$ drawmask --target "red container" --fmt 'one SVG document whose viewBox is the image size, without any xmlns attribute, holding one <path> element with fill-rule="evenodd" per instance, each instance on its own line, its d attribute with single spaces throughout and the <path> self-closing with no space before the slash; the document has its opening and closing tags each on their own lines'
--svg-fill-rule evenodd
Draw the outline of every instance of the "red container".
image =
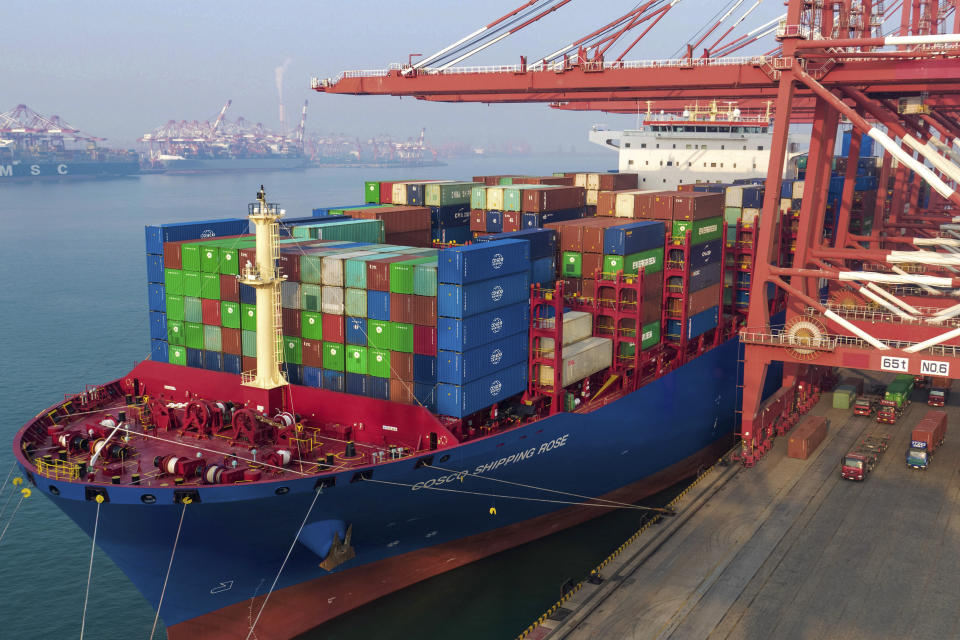
<svg viewBox="0 0 960 640">
<path fill-rule="evenodd" d="M 634 189 L 638 188 L 638 173 L 604 173 L 599 175 L 599 189 L 609 191 Z"/>
<path fill-rule="evenodd" d="M 597 294 L 596 283 L 594 279 L 581 279 L 579 281 L 579 292 L 582 297 L 591 299 L 595 298 Z M 565 287 L 565 292 L 570 290 Z"/>
<path fill-rule="evenodd" d="M 582 276 L 584 280 L 592 280 L 598 271 L 602 271 L 603 265 L 603 255 L 596 253 L 582 253 Z"/>
<path fill-rule="evenodd" d="M 478 209 L 472 209 L 470 212 L 470 230 L 476 232 L 486 232 L 486 210 Z"/>
<path fill-rule="evenodd" d="M 279 255 L 278 266 L 281 275 L 287 276 L 287 280 L 291 282 L 300 282 L 300 260 L 302 253 L 302 249 L 299 248 L 290 250 L 281 250 Z"/>
<path fill-rule="evenodd" d="M 678 191 L 685 192 L 693 192 L 694 190 L 695 185 L 692 183 L 688 184 L 682 184 L 678 186 Z"/>
<path fill-rule="evenodd" d="M 319 340 L 310 340 L 304 339 L 302 342 L 302 361 L 303 365 L 322 369 L 323 341 Z"/>
<path fill-rule="evenodd" d="M 502 215 L 503 232 L 510 232 L 521 230 L 522 216 L 521 212 L 504 211 Z"/>
<path fill-rule="evenodd" d="M 219 326 L 221 323 L 221 308 L 219 300 L 203 299 L 201 301 L 201 315 L 203 324 L 208 325 Z"/>
<path fill-rule="evenodd" d="M 343 343 L 345 342 L 345 325 L 344 316 L 331 314 L 322 314 L 322 318 L 321 322 L 322 328 L 322 336 L 324 341 Z"/>
<path fill-rule="evenodd" d="M 585 191 L 582 187 L 572 186 L 554 186 L 545 188 L 525 189 L 522 194 L 521 210 L 525 212 L 538 212 L 562 210 L 585 206 Z"/>
<path fill-rule="evenodd" d="M 437 352 L 437 332 L 435 327 L 416 325 L 414 327 L 414 354 L 436 356 Z"/>
<path fill-rule="evenodd" d="M 299 337 L 301 334 L 301 313 L 299 309 L 282 308 L 282 327 L 283 335 Z"/>
<path fill-rule="evenodd" d="M 413 361 L 414 363 L 413 353 L 391 351 L 390 358 L 391 377 L 406 381 L 413 381 Z"/>
<path fill-rule="evenodd" d="M 616 203 L 618 192 L 614 191 L 599 191 L 597 196 L 596 213 L 597 217 L 615 217 Z"/>
<path fill-rule="evenodd" d="M 239 283 L 237 277 L 229 274 L 220 274 L 220 299 L 224 301 L 239 302 Z"/>
<path fill-rule="evenodd" d="M 367 261 L 367 290 L 390 291 L 390 264 L 424 256 L 407 255 Z"/>
<path fill-rule="evenodd" d="M 819 416 L 805 416 L 792 431 L 788 440 L 787 457 L 806 460 L 812 454 L 827 435 L 827 421 L 825 417 Z"/>
<path fill-rule="evenodd" d="M 673 220 L 673 212 L 674 196 L 682 192 L 659 192 L 647 198 L 641 198 L 641 208 L 640 217 L 652 219 L 669 220 Z"/>
<path fill-rule="evenodd" d="M 385 237 L 385 243 L 400 246 L 421 247 L 425 248 L 432 246 L 431 230 L 428 228 L 421 230 L 413 231 L 389 234 Z"/>
<path fill-rule="evenodd" d="M 242 333 L 240 329 L 222 328 L 221 331 L 222 352 L 235 355 L 242 355 Z"/>
<path fill-rule="evenodd" d="M 678 192 L 673 194 L 673 220 L 701 220 L 724 215 L 725 193 L 687 192 L 689 193 Z"/>
<path fill-rule="evenodd" d="M 579 278 L 568 278 L 563 280 L 564 284 L 564 294 L 566 295 L 577 296 L 584 295 L 583 279 Z"/>
<path fill-rule="evenodd" d="M 414 314 L 413 305 L 414 295 L 406 294 L 390 293 L 390 319 L 392 322 L 413 323 Z"/>
<path fill-rule="evenodd" d="M 257 359 L 254 357 L 242 356 L 242 372 L 251 371 L 255 371 L 257 364 Z"/>
<path fill-rule="evenodd" d="M 558 234 L 560 242 L 560 250 L 567 251 L 581 252 L 583 245 L 583 233 L 582 220 L 572 220 L 563 222 L 551 223 L 544 225 L 545 228 L 554 229 Z"/>
<path fill-rule="evenodd" d="M 720 296 L 722 287 L 722 282 L 697 291 L 687 294 L 687 313 L 691 316 L 706 310 L 711 307 L 721 304 Z"/>
<path fill-rule="evenodd" d="M 422 326 L 435 327 L 437 323 L 437 301 L 436 297 L 430 296 L 421 296 L 411 295 L 412 314 L 412 320 L 413 324 Z"/>
<path fill-rule="evenodd" d="M 238 251 L 238 268 L 242 273 L 242 271 L 248 261 L 252 265 L 256 265 L 256 252 L 255 248 L 245 248 Z"/>
<path fill-rule="evenodd" d="M 388 204 L 392 203 L 392 195 L 393 185 L 398 181 L 393 181 L 389 182 L 380 182 L 379 201 L 382 204 Z"/>
<path fill-rule="evenodd" d="M 604 247 L 604 241 L 605 229 L 610 227 L 619 226 L 625 224 L 623 220 L 614 218 L 594 218 L 592 219 L 585 219 L 578 221 L 583 227 L 582 238 L 582 252 L 585 254 L 589 253 L 602 254 Z M 585 268 L 584 274 L 588 273 Z"/>
<path fill-rule="evenodd" d="M 574 177 L 571 175 L 569 176 L 537 176 L 515 177 L 512 184 L 531 184 L 550 185 L 573 186 Z"/>
<path fill-rule="evenodd" d="M 414 400 L 413 387 L 413 383 L 409 381 L 390 379 L 390 401 L 405 404 L 413 404 Z"/>
<path fill-rule="evenodd" d="M 385 235 L 426 229 L 429 230 L 431 225 L 431 212 L 428 207 L 408 206 L 393 206 L 391 207 L 373 207 L 358 209 L 345 210 L 344 214 L 352 218 L 369 220 L 378 219 L 382 221 Z"/>
</svg>

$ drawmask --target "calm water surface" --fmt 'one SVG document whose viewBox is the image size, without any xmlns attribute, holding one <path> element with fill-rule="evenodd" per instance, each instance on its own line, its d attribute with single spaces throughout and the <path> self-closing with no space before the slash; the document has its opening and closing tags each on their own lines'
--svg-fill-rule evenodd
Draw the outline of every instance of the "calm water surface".
<svg viewBox="0 0 960 640">
<path fill-rule="evenodd" d="M 118 377 L 149 354 L 143 227 L 147 224 L 242 216 L 262 181 L 271 201 L 280 203 L 290 216 L 308 216 L 312 207 L 361 203 L 364 179 L 461 178 L 494 173 L 546 174 L 556 170 L 604 170 L 615 165 L 614 155 L 548 156 L 454 161 L 447 166 L 417 169 L 313 169 L 301 172 L 196 176 L 153 176 L 97 182 L 0 185 L 0 482 L 13 465 L 10 443 L 16 430 L 41 410 L 84 386 Z M 617 513 L 432 579 L 360 609 L 304 636 L 311 639 L 441 638 L 513 638 L 558 598 L 563 581 L 581 577 L 640 525 L 640 512 Z M 87 575 L 89 538 L 41 494 L 23 502 L 0 546 L 0 639 L 78 637 Z M 85 637 L 108 640 L 149 637 L 154 611 L 104 553 L 95 553 Z M 18 499 L 14 496 L 0 522 L 1 531 Z M 0 510 L 13 493 L 7 485 L 0 495 Z M 590 473 L 588 465 L 571 473 Z"/>
</svg>

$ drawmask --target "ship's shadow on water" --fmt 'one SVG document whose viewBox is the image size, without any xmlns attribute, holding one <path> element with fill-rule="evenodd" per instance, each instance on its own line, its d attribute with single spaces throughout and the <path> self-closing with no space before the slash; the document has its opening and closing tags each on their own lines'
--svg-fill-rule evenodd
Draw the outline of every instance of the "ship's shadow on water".
<svg viewBox="0 0 960 640">
<path fill-rule="evenodd" d="M 561 598 L 565 584 L 576 584 L 643 525 L 651 513 L 638 510 L 612 512 L 566 530 L 500 553 L 419 583 L 361 607 L 299 636 L 295 640 L 392 640 L 456 638 L 460 640 L 513 639 Z M 649 507 L 663 507 L 675 498 L 691 481 L 686 480 L 639 503 Z M 478 511 L 477 518 L 491 517 L 486 511 Z"/>
</svg>

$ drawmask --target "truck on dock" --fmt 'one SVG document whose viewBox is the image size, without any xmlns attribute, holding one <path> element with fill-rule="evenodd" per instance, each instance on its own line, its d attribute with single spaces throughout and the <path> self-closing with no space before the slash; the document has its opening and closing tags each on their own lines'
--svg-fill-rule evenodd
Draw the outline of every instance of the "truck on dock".
<svg viewBox="0 0 960 640">
<path fill-rule="evenodd" d="M 879 402 L 880 406 L 876 418 L 878 423 L 894 424 L 909 403 L 914 386 L 913 376 L 903 374 L 898 376 L 886 387 L 883 397 Z"/>
<path fill-rule="evenodd" d="M 853 406 L 853 412 L 855 415 L 866 416 L 872 416 L 879 406 L 879 401 L 877 397 L 871 396 L 861 396 L 856 399 Z"/>
<path fill-rule="evenodd" d="M 926 469 L 934 452 L 941 446 L 945 438 L 947 423 L 947 415 L 944 411 L 930 410 L 911 432 L 911 441 L 905 455 L 905 461 L 908 468 Z"/>
<path fill-rule="evenodd" d="M 945 406 L 951 383 L 951 379 L 942 377 L 933 377 L 930 384 L 930 388 L 928 394 L 927 404 L 930 406 L 941 407 Z"/>
<path fill-rule="evenodd" d="M 888 434 L 872 434 L 867 436 L 853 449 L 841 459 L 841 478 L 857 481 L 863 481 L 866 477 L 875 467 L 880 457 L 887 449 L 892 436 Z"/>
</svg>

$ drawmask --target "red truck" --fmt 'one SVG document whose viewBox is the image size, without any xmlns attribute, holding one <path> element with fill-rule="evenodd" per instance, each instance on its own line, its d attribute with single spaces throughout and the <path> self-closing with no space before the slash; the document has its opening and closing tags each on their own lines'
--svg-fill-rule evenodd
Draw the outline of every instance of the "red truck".
<svg viewBox="0 0 960 640">
<path fill-rule="evenodd" d="M 947 415 L 944 411 L 930 410 L 914 428 L 911 434 L 911 441 L 905 455 L 906 465 L 911 468 L 924 469 L 928 467 L 932 454 L 941 446 L 945 438 L 947 423 Z"/>
<path fill-rule="evenodd" d="M 863 481 L 866 477 L 875 467 L 879 460 L 880 455 L 887 449 L 891 437 L 889 434 L 869 435 L 854 449 L 847 453 L 841 460 L 841 478 L 857 481 Z"/>
<path fill-rule="evenodd" d="M 853 412 L 855 415 L 866 416 L 871 416 L 879 405 L 877 398 L 872 396 L 861 396 L 856 399 L 853 408 Z"/>
<path fill-rule="evenodd" d="M 933 377 L 930 384 L 930 388 L 928 394 L 927 405 L 932 406 L 941 407 L 945 406 L 951 383 L 950 378 L 937 377 Z"/>
<path fill-rule="evenodd" d="M 885 400 L 880 400 L 876 420 L 878 423 L 895 424 L 898 417 L 902 410 L 898 407 L 893 402 Z"/>
</svg>

